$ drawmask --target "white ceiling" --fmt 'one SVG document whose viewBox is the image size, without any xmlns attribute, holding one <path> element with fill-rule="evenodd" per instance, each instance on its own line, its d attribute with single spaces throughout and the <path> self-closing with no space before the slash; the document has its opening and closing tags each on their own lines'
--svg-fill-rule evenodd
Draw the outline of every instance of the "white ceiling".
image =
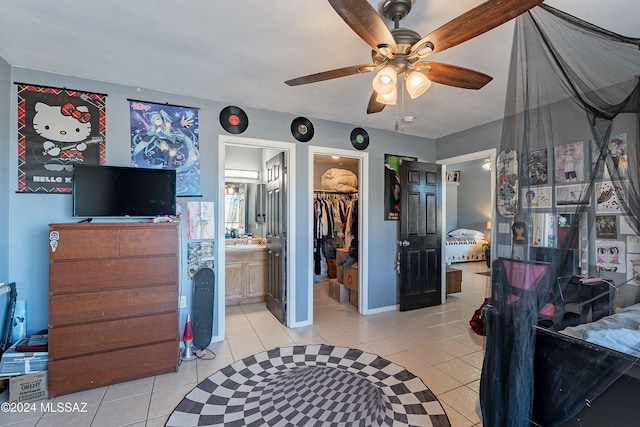
<svg viewBox="0 0 640 427">
<path fill-rule="evenodd" d="M 402 107 L 388 107 L 381 113 L 366 115 L 373 74 L 357 75 L 296 87 L 285 86 L 285 80 L 317 72 L 371 62 L 370 49 L 344 22 L 325 0 L 231 0 L 0 0 L 0 55 L 13 66 L 45 71 L 214 100 L 230 105 L 258 108 L 347 123 L 370 128 L 393 129 Z M 502 118 L 513 25 L 511 21 L 485 34 L 431 57 L 435 61 L 466 67 L 491 75 L 495 79 L 478 92 L 435 84 L 420 99 L 404 101 L 404 114 L 416 115 L 416 121 L 405 126 L 405 133 L 431 138 L 438 138 Z M 595 24 L 627 36 L 640 37 L 640 0 L 546 0 L 548 4 Z M 423 36 L 464 12 L 480 4 L 483 0 L 416 0 L 412 10 L 401 26 L 415 30 Z M 377 10 L 383 0 L 371 0 Z"/>
</svg>

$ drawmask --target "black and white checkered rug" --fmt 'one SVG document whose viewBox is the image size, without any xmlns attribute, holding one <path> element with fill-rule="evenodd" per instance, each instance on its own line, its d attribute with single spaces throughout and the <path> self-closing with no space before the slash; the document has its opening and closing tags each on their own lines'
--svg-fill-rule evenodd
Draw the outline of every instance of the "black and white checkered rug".
<svg viewBox="0 0 640 427">
<path fill-rule="evenodd" d="M 166 423 L 167 427 L 224 426 L 367 426 L 422 426 L 449 427 L 450 424 L 443 408 L 435 396 L 420 379 L 405 369 L 378 356 L 355 349 L 323 345 L 307 345 L 273 349 L 238 361 L 215 373 L 202 382 L 185 397 L 175 409 Z"/>
</svg>

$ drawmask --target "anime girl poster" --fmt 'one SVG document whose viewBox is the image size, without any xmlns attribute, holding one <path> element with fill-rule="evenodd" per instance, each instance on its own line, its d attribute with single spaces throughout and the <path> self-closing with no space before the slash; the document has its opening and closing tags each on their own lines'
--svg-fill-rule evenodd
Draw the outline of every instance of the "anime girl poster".
<svg viewBox="0 0 640 427">
<path fill-rule="evenodd" d="M 105 107 L 106 95 L 73 90 L 24 84 L 18 84 L 18 192 L 56 193 L 69 193 L 72 189 L 72 175 L 74 165 L 102 165 L 106 158 L 106 147 L 105 136 L 106 130 Z"/>
<path fill-rule="evenodd" d="M 597 271 L 607 271 L 621 273 L 626 273 L 625 250 L 625 242 L 614 240 L 595 240 L 596 262 L 596 267 Z"/>
<path fill-rule="evenodd" d="M 555 183 L 565 183 L 580 182 L 584 180 L 584 156 L 583 141 L 558 146 L 554 148 L 555 160 Z"/>
<path fill-rule="evenodd" d="M 177 181 L 177 196 L 191 196 L 200 195 L 200 183 L 198 123 L 198 110 L 194 108 L 176 106 L 165 104 L 157 104 L 139 101 L 130 101 L 131 162 L 133 167 L 167 169 L 176 169 Z"/>
</svg>

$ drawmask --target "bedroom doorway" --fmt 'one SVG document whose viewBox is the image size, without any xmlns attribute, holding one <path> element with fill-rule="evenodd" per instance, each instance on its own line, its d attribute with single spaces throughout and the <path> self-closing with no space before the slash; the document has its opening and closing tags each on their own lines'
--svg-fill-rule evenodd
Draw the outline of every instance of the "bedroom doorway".
<svg viewBox="0 0 640 427">
<path fill-rule="evenodd" d="M 461 229 L 467 229 L 476 230 L 485 234 L 490 246 L 492 239 L 492 235 L 497 231 L 492 227 L 495 217 L 494 201 L 495 197 L 495 167 L 496 149 L 495 148 L 440 160 L 436 162 L 443 165 L 443 174 L 447 177 L 444 194 L 445 207 L 443 215 L 443 220 L 445 236 L 454 230 Z M 459 263 L 461 259 L 453 259 L 451 255 L 447 256 L 446 247 L 443 247 L 443 260 L 446 264 Z"/>
</svg>

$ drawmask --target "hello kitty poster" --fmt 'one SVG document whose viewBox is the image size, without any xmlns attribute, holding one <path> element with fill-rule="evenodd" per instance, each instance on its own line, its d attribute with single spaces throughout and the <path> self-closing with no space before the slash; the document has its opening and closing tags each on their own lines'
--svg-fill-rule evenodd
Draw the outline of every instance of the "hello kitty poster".
<svg viewBox="0 0 640 427">
<path fill-rule="evenodd" d="M 79 164 L 100 165 L 104 163 L 106 156 L 106 122 L 105 107 L 106 95 L 67 89 L 18 84 L 18 192 L 56 193 L 71 193 L 73 166 Z"/>
</svg>

